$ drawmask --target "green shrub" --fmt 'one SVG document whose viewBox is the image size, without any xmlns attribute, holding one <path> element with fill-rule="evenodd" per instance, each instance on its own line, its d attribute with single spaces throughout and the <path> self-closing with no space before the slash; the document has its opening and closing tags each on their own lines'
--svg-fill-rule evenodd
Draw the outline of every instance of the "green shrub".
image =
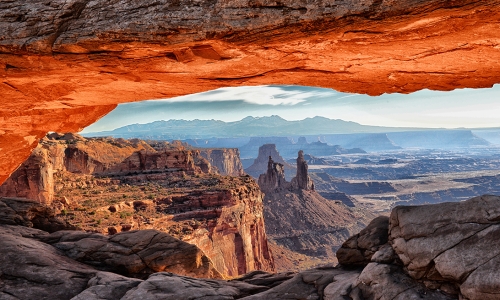
<svg viewBox="0 0 500 300">
<path fill-rule="evenodd" d="M 123 211 L 121 212 L 120 213 L 120 218 L 123 219 L 124 219 L 132 215 L 132 214 L 131 212 L 127 212 Z"/>
</svg>

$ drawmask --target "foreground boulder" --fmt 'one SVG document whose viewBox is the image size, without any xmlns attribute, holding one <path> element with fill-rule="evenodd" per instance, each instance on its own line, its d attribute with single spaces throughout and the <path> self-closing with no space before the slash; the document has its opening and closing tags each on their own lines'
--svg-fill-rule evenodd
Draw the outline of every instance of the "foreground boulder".
<svg viewBox="0 0 500 300">
<path fill-rule="evenodd" d="M 58 217 L 53 209 L 47 206 L 41 204 L 37 201 L 33 200 L 18 198 L 0 198 L 0 224 L 14 225 L 18 225 L 40 229 L 49 232 L 54 232 L 60 230 L 73 230 L 77 228 Z"/>
<path fill-rule="evenodd" d="M 60 250 L 67 256 L 78 261 L 83 262 L 103 271 L 108 271 L 132 277 L 145 278 L 153 273 L 167 271 L 188 276 L 202 278 L 222 278 L 221 274 L 216 270 L 208 257 L 196 246 L 182 241 L 162 232 L 154 230 L 134 231 L 124 232 L 110 236 L 105 236 L 100 234 L 75 231 L 60 231 L 41 238 L 41 240 Z"/>
<path fill-rule="evenodd" d="M 434 288 L 446 289 L 453 293 L 458 292 L 464 299 L 500 299 L 500 277 L 498 272 L 500 264 L 500 197 L 485 195 L 462 202 L 408 207 L 397 207 L 391 212 L 390 241 L 393 248 L 403 263 L 409 275 L 415 279 L 419 280 Z"/>
<path fill-rule="evenodd" d="M 337 257 L 339 264 L 343 265 L 358 266 L 366 266 L 371 260 L 374 253 L 378 251 L 381 247 L 387 243 L 388 239 L 389 218 L 384 216 L 380 216 L 371 221 L 367 227 L 360 231 L 360 233 L 353 236 L 347 240 L 337 252 Z"/>
<path fill-rule="evenodd" d="M 51 246 L 33 239 L 33 237 L 40 237 L 48 234 L 40 230 L 18 226 L 0 225 L 0 253 L 0 272 L 1 276 L 0 299 L 70 299 L 86 288 L 89 281 L 100 273 L 98 270 L 64 256 L 55 248 Z M 130 281 L 126 277 L 110 274 L 108 276 L 126 281 Z"/>
<path fill-rule="evenodd" d="M 347 267 L 367 265 L 356 278 L 351 278 L 347 284 L 350 298 L 355 300 L 354 291 L 359 289 L 364 297 L 374 297 L 378 299 L 406 299 L 433 295 L 431 299 L 441 299 L 441 296 L 472 300 L 500 298 L 500 278 L 498 274 L 500 265 L 500 197 L 487 195 L 456 203 L 443 203 L 431 205 L 396 207 L 391 213 L 388 231 L 384 236 L 384 231 L 387 226 L 383 217 L 377 218 L 365 229 L 345 243 L 337 253 L 340 263 Z M 398 297 L 390 295 L 399 290 Z"/>
<path fill-rule="evenodd" d="M 1 250 L 0 263 L 0 299 L 75 299 L 79 300 L 128 299 L 256 299 L 318 299 L 333 300 L 360 299 L 403 300 L 409 299 L 452 300 L 500 299 L 499 256 L 500 196 L 484 196 L 457 203 L 446 203 L 416 207 L 402 206 L 394 209 L 387 225 L 387 218 L 377 218 L 367 228 L 344 244 L 343 248 L 361 252 L 362 260 L 341 260 L 343 266 L 333 267 L 320 267 L 294 274 L 290 273 L 272 274 L 256 271 L 233 280 L 193 278 L 166 272 L 159 272 L 150 275 L 144 280 L 127 277 L 102 270 L 120 271 L 117 262 L 124 266 L 131 262 L 131 267 L 149 261 L 137 262 L 133 257 L 143 252 L 160 253 L 158 248 L 168 248 L 169 240 L 151 231 L 142 231 L 121 233 L 109 238 L 90 233 L 62 231 L 51 234 L 37 229 L 10 225 L 0 225 Z M 153 262 L 160 262 L 166 258 L 159 255 Z M 107 259 L 117 254 L 118 260 Z M 156 255 L 144 256 L 149 259 Z"/>
</svg>

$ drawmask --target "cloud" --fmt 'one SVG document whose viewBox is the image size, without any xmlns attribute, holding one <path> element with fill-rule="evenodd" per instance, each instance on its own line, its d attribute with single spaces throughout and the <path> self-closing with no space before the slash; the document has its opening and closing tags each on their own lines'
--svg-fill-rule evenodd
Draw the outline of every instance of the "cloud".
<svg viewBox="0 0 500 300">
<path fill-rule="evenodd" d="M 258 86 L 256 87 L 246 86 L 244 87 L 233 87 L 221 88 L 213 91 L 161 100 L 155 100 L 155 102 L 159 101 L 166 102 L 219 102 L 240 100 L 250 104 L 259 105 L 269 105 L 276 106 L 280 105 L 291 106 L 306 102 L 309 99 L 321 97 L 330 97 L 339 93 L 329 89 L 314 90 L 310 88 L 305 89 L 298 86 Z"/>
</svg>

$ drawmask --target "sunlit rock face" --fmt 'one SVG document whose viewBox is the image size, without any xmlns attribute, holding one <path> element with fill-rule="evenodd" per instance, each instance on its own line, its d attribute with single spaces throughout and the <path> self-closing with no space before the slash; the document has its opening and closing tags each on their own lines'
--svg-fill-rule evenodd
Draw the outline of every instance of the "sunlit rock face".
<svg viewBox="0 0 500 300">
<path fill-rule="evenodd" d="M 466 87 L 488 87 L 500 81 L 500 32 L 498 28 L 500 1 L 459 0 L 455 1 L 426 0 L 304 1 L 201 1 L 183 0 L 166 2 L 149 0 L 145 1 L 33 0 L 0 3 L 0 93 L 2 97 L 0 112 L 0 183 L 25 159 L 47 131 L 77 131 L 95 121 L 114 108 L 117 103 L 177 96 L 228 86 L 275 84 L 294 84 L 333 88 L 340 91 L 374 94 L 399 92 L 404 93 L 426 88 L 444 90 Z"/>
<path fill-rule="evenodd" d="M 0 201 L 0 220 L 8 224 L 41 224 L 37 228 L 50 231 L 65 229 L 64 223 L 57 224 L 49 213 L 51 209 L 64 210 L 63 216 L 71 215 L 71 224 L 94 224 L 87 228 L 79 226 L 81 230 L 112 235 L 121 231 L 152 229 L 162 231 L 183 241 L 197 246 L 192 254 L 208 256 L 207 266 L 199 274 L 209 278 L 214 274 L 233 277 L 257 270 L 274 271 L 274 260 L 268 245 L 263 216 L 263 195 L 258 186 L 249 176 L 233 177 L 218 175 L 222 172 L 235 171 L 233 167 L 241 164 L 237 150 L 229 149 L 220 152 L 214 150 L 209 158 L 220 168 L 215 168 L 201 155 L 199 150 L 185 148 L 181 143 L 156 142 L 150 144 L 137 138 L 129 140 L 108 138 L 86 139 L 78 135 L 52 133 L 42 140 L 27 160 L 0 187 L 0 197 L 24 197 L 32 200 L 21 201 L 22 207 L 18 209 L 5 200 Z M 163 189 L 141 196 L 137 194 L 123 196 L 123 191 L 132 189 L 145 190 L 154 185 Z M 73 209 L 85 202 L 93 207 L 83 208 L 75 214 Z M 104 192 L 109 190 L 111 197 L 120 197 L 119 201 L 105 202 L 111 198 Z M 201 256 L 195 262 L 199 265 L 206 263 Z M 90 198 L 90 190 L 97 198 Z M 85 199 L 80 197 L 80 192 L 85 193 Z M 92 216 L 92 221 L 86 220 L 86 216 Z M 159 268 L 155 272 L 167 270 Z M 228 155 L 216 155 L 224 152 Z M 206 155 L 210 150 L 204 149 Z M 106 216 L 101 218 L 102 211 Z M 212 267 L 216 272 L 212 274 Z"/>
</svg>

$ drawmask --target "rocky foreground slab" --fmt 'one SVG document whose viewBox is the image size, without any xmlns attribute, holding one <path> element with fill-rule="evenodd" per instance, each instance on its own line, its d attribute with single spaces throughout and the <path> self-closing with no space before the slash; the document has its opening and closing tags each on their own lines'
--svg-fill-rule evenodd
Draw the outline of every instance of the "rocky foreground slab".
<svg viewBox="0 0 500 300">
<path fill-rule="evenodd" d="M 234 280 L 200 279 L 178 275 L 168 272 L 152 273 L 146 280 L 123 276 L 109 271 L 123 272 L 109 266 L 113 265 L 113 249 L 130 250 L 133 256 L 144 251 L 154 251 L 155 243 L 145 244 L 140 242 L 128 245 L 129 238 L 138 239 L 139 233 L 129 232 L 116 235 L 109 239 L 98 235 L 80 232 L 60 231 L 50 234 L 44 231 L 19 225 L 0 224 L 0 252 L 0 299 L 223 299 L 442 299 L 487 300 L 500 298 L 500 238 L 500 197 L 484 195 L 462 202 L 410 207 L 406 206 L 396 207 L 389 218 L 381 217 L 377 218 L 358 234 L 347 240 L 337 254 L 341 266 L 317 268 L 294 274 L 290 273 L 272 274 L 256 271 Z M 147 256 L 150 261 L 157 263 L 171 254 L 157 250 L 155 255 Z M 100 255 L 86 255 L 90 244 L 100 248 Z M 155 240 L 150 238 L 154 231 L 145 231 L 144 240 Z M 118 260 L 124 265 L 134 260 L 123 258 Z M 134 266 L 146 263 L 143 259 L 133 262 Z M 87 239 L 96 239 L 91 244 Z"/>
</svg>

